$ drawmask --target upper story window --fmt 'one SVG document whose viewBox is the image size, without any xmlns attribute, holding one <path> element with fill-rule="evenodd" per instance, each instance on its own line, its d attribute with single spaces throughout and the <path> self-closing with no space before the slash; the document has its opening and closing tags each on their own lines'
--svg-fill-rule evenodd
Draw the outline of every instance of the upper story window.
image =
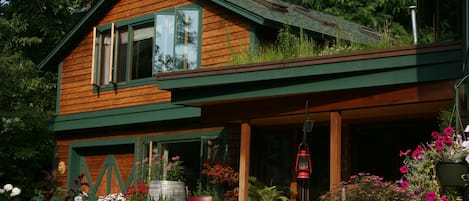
<svg viewBox="0 0 469 201">
<path fill-rule="evenodd" d="M 144 79 L 153 77 L 157 72 L 166 72 L 195 69 L 199 68 L 200 64 L 199 58 L 200 50 L 200 10 L 189 7 L 174 9 L 163 12 L 144 16 L 95 28 L 94 33 L 93 68 L 92 83 L 99 88 L 111 84 L 118 84 L 141 83 L 141 81 L 149 80 L 153 81 L 155 79 Z"/>
</svg>

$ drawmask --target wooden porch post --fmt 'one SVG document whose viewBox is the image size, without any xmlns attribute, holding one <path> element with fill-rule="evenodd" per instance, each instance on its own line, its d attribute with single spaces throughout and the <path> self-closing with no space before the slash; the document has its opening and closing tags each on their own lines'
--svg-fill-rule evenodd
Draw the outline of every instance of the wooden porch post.
<svg viewBox="0 0 469 201">
<path fill-rule="evenodd" d="M 341 179 L 341 136 L 342 118 L 340 112 L 331 112 L 330 115 L 330 190 L 332 190 L 334 186 L 340 183 Z"/>
<path fill-rule="evenodd" d="M 243 201 L 247 201 L 248 199 L 248 189 L 249 183 L 248 179 L 249 177 L 250 155 L 250 150 L 251 130 L 251 126 L 249 122 L 245 122 L 241 123 L 240 156 L 239 179 L 239 191 L 238 200 Z"/>
</svg>

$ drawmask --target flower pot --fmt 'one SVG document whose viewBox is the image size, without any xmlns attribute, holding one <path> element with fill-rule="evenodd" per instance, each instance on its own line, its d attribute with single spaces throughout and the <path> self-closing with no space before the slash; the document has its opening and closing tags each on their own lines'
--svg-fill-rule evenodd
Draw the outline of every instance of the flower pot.
<svg viewBox="0 0 469 201">
<path fill-rule="evenodd" d="M 162 200 L 186 201 L 186 190 L 184 182 L 176 181 L 157 180 L 153 180 L 150 184 L 149 189 L 149 195 L 156 201 L 158 201 L 160 197 L 165 199 Z"/>
<path fill-rule="evenodd" d="M 464 162 L 439 162 L 436 166 L 436 174 L 438 179 L 440 183 L 440 185 L 448 187 L 464 187 L 465 183 L 465 182 L 462 177 L 462 175 L 467 174 L 469 173 L 469 169 L 467 164 Z"/>
<path fill-rule="evenodd" d="M 212 201 L 212 196 L 189 196 L 188 199 L 188 201 Z"/>
</svg>

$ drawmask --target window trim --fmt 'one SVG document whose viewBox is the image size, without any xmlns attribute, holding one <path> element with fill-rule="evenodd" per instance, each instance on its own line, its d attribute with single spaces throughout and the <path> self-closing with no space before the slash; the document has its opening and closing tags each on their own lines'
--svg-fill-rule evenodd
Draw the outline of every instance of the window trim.
<svg viewBox="0 0 469 201">
<path fill-rule="evenodd" d="M 115 90 L 132 87 L 150 84 L 156 84 L 157 82 L 155 75 L 158 73 L 152 73 L 151 77 L 142 78 L 133 80 L 130 79 L 131 62 L 129 58 L 126 59 L 126 70 L 125 81 L 118 83 L 115 82 L 116 77 L 114 68 L 118 68 L 113 64 L 117 64 L 115 56 L 117 54 L 118 48 L 113 47 L 118 43 L 116 35 L 117 35 L 120 28 L 127 26 L 129 31 L 128 38 L 128 43 L 130 43 L 131 34 L 130 33 L 131 27 L 137 26 L 146 23 L 153 21 L 155 29 L 156 27 L 156 15 L 169 14 L 176 15 L 179 10 L 193 10 L 198 11 L 198 32 L 197 41 L 198 39 L 197 48 L 197 66 L 199 70 L 201 68 L 202 36 L 202 25 L 203 11 L 201 5 L 196 3 L 174 8 L 173 8 L 153 13 L 147 14 L 137 17 L 95 27 L 94 26 L 93 33 L 92 72 L 91 84 L 93 85 L 93 92 L 98 92 L 102 91 Z M 111 30 L 112 40 L 111 64 L 109 75 L 109 85 L 99 85 L 97 77 L 99 73 L 97 71 L 98 65 L 96 62 L 96 54 L 99 54 L 96 49 L 96 34 L 99 32 Z M 129 46 L 127 49 L 127 57 L 129 57 L 131 49 Z M 152 50 L 152 63 L 154 63 L 155 54 Z"/>
</svg>

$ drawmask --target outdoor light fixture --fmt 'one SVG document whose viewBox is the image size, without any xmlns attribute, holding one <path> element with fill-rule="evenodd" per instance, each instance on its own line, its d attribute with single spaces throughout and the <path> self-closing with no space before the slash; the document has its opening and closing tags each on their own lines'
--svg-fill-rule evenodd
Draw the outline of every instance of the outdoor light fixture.
<svg viewBox="0 0 469 201">
<path fill-rule="evenodd" d="M 297 179 L 309 179 L 312 172 L 311 160 L 310 157 L 309 150 L 309 146 L 305 143 L 301 142 L 299 146 L 296 160 L 296 164 L 295 168 L 297 175 Z"/>
<path fill-rule="evenodd" d="M 311 132 L 313 125 L 313 121 L 309 119 L 308 110 L 308 101 L 306 101 L 306 118 L 303 127 L 303 141 L 299 144 L 298 149 L 296 160 L 295 170 L 297 174 L 297 179 L 309 179 L 312 172 L 311 158 L 310 157 L 309 151 L 309 147 L 307 144 L 307 135 L 306 137 L 307 132 Z"/>
</svg>

